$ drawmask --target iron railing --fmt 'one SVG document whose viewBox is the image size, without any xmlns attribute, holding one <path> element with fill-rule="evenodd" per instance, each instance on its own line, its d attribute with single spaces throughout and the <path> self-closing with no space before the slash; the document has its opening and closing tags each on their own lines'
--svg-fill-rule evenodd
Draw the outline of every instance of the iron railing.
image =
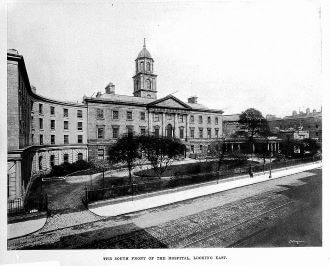
<svg viewBox="0 0 330 266">
<path fill-rule="evenodd" d="M 41 194 L 38 198 L 24 202 L 21 198 L 10 200 L 8 201 L 7 206 L 7 212 L 9 216 L 17 215 L 21 215 L 31 213 L 44 212 L 48 212 L 48 199 L 47 194 Z"/>
<path fill-rule="evenodd" d="M 101 188 L 85 187 L 85 194 L 83 198 L 84 205 L 87 205 L 92 202 L 108 199 L 112 199 L 127 196 L 131 196 L 150 193 L 167 189 L 172 189 L 185 186 L 217 180 L 221 180 L 225 178 L 247 174 L 251 171 L 249 166 L 248 166 L 224 170 L 219 171 L 221 172 L 213 172 L 193 174 L 183 176 L 181 175 L 175 176 L 169 179 L 135 183 L 131 184 Z M 255 173 L 267 172 L 274 169 L 285 168 L 296 165 L 318 161 L 322 158 L 319 156 L 314 156 L 312 157 L 291 160 L 275 161 L 274 162 L 260 165 L 252 166 L 252 172 Z"/>
</svg>

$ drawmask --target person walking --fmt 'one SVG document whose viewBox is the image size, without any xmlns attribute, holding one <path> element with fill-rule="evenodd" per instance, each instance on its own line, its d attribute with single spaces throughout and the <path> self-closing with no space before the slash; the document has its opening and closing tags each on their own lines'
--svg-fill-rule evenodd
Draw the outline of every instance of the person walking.
<svg viewBox="0 0 330 266">
<path fill-rule="evenodd" d="M 250 178 L 253 178 L 252 165 L 250 164 L 248 172 L 250 176 Z"/>
</svg>

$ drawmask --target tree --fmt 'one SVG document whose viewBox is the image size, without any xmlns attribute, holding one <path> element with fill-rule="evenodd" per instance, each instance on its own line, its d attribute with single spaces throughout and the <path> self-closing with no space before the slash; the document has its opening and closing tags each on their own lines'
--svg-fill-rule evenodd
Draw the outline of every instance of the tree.
<svg viewBox="0 0 330 266">
<path fill-rule="evenodd" d="M 175 159 L 178 156 L 184 153 L 185 146 L 181 142 L 180 140 L 173 138 L 158 136 L 160 137 L 149 135 L 144 136 L 140 136 L 141 149 L 143 154 L 150 163 L 151 164 L 156 175 L 160 178 L 162 175 Z"/>
<path fill-rule="evenodd" d="M 140 149 L 139 151 L 140 145 L 139 141 L 138 137 L 137 137 L 132 134 L 127 134 L 118 139 L 118 141 L 112 146 L 108 149 L 109 161 L 111 163 L 122 163 L 128 169 L 129 175 L 129 180 L 131 185 L 132 195 L 133 193 L 133 184 L 132 171 L 138 159 L 141 158 Z"/>
<path fill-rule="evenodd" d="M 221 139 L 218 140 L 213 142 L 210 147 L 210 155 L 216 158 L 217 160 L 217 184 L 220 178 L 220 169 L 222 165 L 223 160 L 225 155 L 225 145 L 223 140 Z"/>
<path fill-rule="evenodd" d="M 105 171 L 110 168 L 109 161 L 102 159 L 104 160 L 99 160 L 93 161 L 94 168 L 95 168 L 100 171 L 102 172 L 102 186 L 104 189 L 104 181 L 105 175 Z"/>
<path fill-rule="evenodd" d="M 270 130 L 269 129 L 268 125 L 267 120 L 263 117 L 261 112 L 253 108 L 249 108 L 241 113 L 238 121 L 240 125 L 241 123 L 242 128 L 246 131 L 248 135 L 247 135 L 250 145 L 250 151 L 252 155 L 254 152 L 254 140 L 256 136 L 264 136 L 262 137 L 269 135 Z"/>
</svg>

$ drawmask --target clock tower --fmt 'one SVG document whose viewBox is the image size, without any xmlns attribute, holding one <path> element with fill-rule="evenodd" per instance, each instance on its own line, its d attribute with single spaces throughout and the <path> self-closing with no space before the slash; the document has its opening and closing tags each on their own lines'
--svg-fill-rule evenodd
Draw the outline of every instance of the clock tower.
<svg viewBox="0 0 330 266">
<path fill-rule="evenodd" d="M 157 99 L 157 94 L 156 83 L 157 75 L 154 74 L 154 67 L 153 65 L 154 61 L 151 56 L 150 52 L 146 49 L 145 38 L 143 48 L 138 55 L 135 61 L 135 67 L 136 71 L 133 77 L 134 85 L 134 90 L 133 95 L 136 97 L 142 97 L 146 98 Z"/>
</svg>

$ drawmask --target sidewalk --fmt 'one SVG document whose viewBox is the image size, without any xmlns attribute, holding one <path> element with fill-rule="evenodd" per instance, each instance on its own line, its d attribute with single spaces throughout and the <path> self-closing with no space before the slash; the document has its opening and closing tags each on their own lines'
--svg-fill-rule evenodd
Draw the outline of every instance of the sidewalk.
<svg viewBox="0 0 330 266">
<path fill-rule="evenodd" d="M 26 220 L 19 222 L 7 224 L 7 238 L 10 239 L 26 235 L 32 233 L 41 229 L 45 224 L 47 220 L 47 216 L 43 216 L 45 217 Z"/>
<path fill-rule="evenodd" d="M 171 193 L 163 194 L 147 197 L 140 197 L 140 199 L 132 200 L 130 199 L 126 201 L 109 203 L 107 206 L 105 201 L 99 203 L 97 202 L 89 205 L 89 210 L 99 216 L 116 216 L 120 215 L 157 207 L 177 202 L 199 197 L 215 193 L 249 185 L 267 181 L 278 178 L 317 168 L 322 166 L 322 162 L 316 162 L 286 169 L 279 169 L 272 171 L 272 178 L 269 180 L 269 173 L 255 175 L 254 179 L 244 175 L 239 178 L 237 177 L 233 180 L 229 180 L 226 182 L 222 182 L 218 184 L 214 182 L 209 185 L 195 188 L 187 189 L 183 191 L 178 191 Z"/>
</svg>

